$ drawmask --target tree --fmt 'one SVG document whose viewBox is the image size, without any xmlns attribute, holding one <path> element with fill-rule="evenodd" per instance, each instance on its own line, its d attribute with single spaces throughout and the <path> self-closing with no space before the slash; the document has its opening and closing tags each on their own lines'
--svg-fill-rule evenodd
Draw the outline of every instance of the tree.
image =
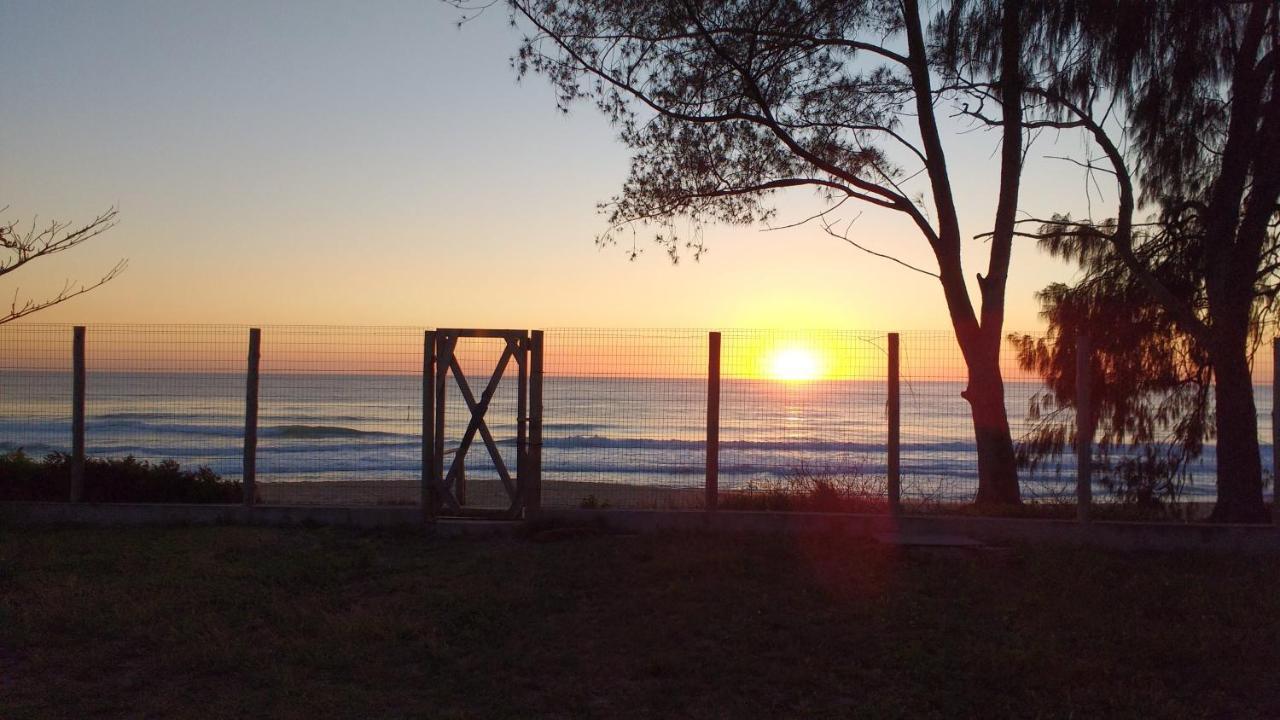
<svg viewBox="0 0 1280 720">
<path fill-rule="evenodd" d="M 1200 456 L 1205 442 L 1213 438 L 1212 371 L 1207 355 L 1191 335 L 1181 331 L 1173 319 L 1117 257 L 1104 231 L 1059 233 L 1061 226 L 1046 226 L 1041 244 L 1049 253 L 1079 264 L 1084 274 L 1073 284 L 1054 283 L 1038 294 L 1049 329 L 1046 337 L 1012 336 L 1022 369 L 1034 370 L 1046 380 L 1048 388 L 1031 400 L 1032 430 L 1018 445 L 1019 463 L 1033 467 L 1075 445 L 1075 398 L 1077 337 L 1088 334 L 1091 346 L 1092 399 L 1090 425 L 1098 430 L 1097 446 L 1101 455 L 1097 477 L 1125 500 L 1149 506 L 1177 498 L 1189 476 L 1189 464 Z M 1188 299 L 1197 309 L 1205 306 L 1204 278 L 1189 247 L 1198 231 L 1193 217 L 1166 212 L 1154 222 L 1135 226 L 1134 254 L 1153 269 L 1162 284 Z M 1259 285 L 1255 308 L 1258 328 L 1272 309 L 1279 289 L 1273 279 Z M 1267 253 L 1275 259 L 1280 239 L 1273 233 Z"/>
<path fill-rule="evenodd" d="M 971 408 L 978 458 L 978 503 L 1018 503 L 1020 496 L 999 361 L 1007 282 L 1023 162 L 1021 1 L 1005 2 L 995 54 L 998 76 L 980 87 L 1000 111 L 1000 185 L 986 271 L 978 276 L 978 298 L 971 298 L 961 257 L 962 237 L 939 119 L 938 101 L 970 89 L 947 83 L 918 0 L 719 0 L 645 4 L 615 0 L 509 0 L 513 23 L 531 26 L 512 62 L 520 75 L 543 74 L 556 86 L 561 109 L 578 100 L 592 101 L 619 130 L 622 141 L 633 151 L 630 174 L 619 195 L 602 205 L 610 224 L 600 239 L 607 243 L 624 229 L 649 226 L 674 259 L 682 251 L 701 252 L 698 228 L 707 220 L 743 225 L 768 220 L 776 212 L 767 199 L 780 189 L 816 189 L 834 208 L 847 200 L 904 214 L 933 252 L 937 270 L 911 268 L 938 280 L 969 375 L 964 395 Z M 695 228 L 691 239 L 677 231 L 677 219 Z M 918 175 L 927 186 L 920 195 L 909 189 Z"/>
<path fill-rule="evenodd" d="M 1222 521 L 1262 521 L 1266 518 L 1250 364 L 1251 331 L 1258 298 L 1274 295 L 1275 266 L 1271 248 L 1280 217 L 1280 87 L 1280 3 L 1225 0 L 1080 0 L 1064 3 L 1034 0 L 1036 38 L 1027 44 L 1027 96 L 1040 100 L 1042 121 L 1083 130 L 1099 154 L 1075 161 L 1091 172 L 1113 175 L 1118 197 L 1114 217 L 1102 220 L 1064 216 L 1019 221 L 1039 228 L 1022 234 L 1060 244 L 1096 238 L 1105 241 L 1114 259 L 1168 316 L 1172 327 L 1193 341 L 1211 368 L 1217 444 L 1217 503 L 1212 517 Z M 1166 233 L 1141 233 L 1134 217 L 1141 204 L 1161 204 L 1163 216 L 1179 226 L 1176 243 L 1152 247 L 1173 237 Z M 997 12 L 988 1 L 968 5 L 965 28 L 986 37 L 975 45 L 994 43 Z M 1178 287 L 1162 268 L 1169 261 L 1188 265 L 1192 287 Z"/>
<path fill-rule="evenodd" d="M 16 220 L 0 226 L 0 250 L 4 251 L 0 261 L 0 278 L 16 271 L 35 260 L 70 250 L 115 227 L 117 212 L 114 207 L 85 224 L 77 227 L 68 222 L 53 221 L 41 227 L 34 219 L 27 230 L 20 229 Z M 68 279 L 56 294 L 43 299 L 21 298 L 16 288 L 9 310 L 0 315 L 0 324 L 8 323 L 91 291 L 114 279 L 125 269 L 126 262 L 122 260 L 93 283 L 76 285 Z"/>
</svg>

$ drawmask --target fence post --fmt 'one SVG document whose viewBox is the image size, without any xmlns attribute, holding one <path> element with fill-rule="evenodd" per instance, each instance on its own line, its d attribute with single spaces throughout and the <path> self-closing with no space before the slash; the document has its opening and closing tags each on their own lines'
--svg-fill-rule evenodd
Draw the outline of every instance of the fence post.
<svg viewBox="0 0 1280 720">
<path fill-rule="evenodd" d="M 710 332 L 708 349 L 706 453 L 705 488 L 705 505 L 707 510 L 714 511 L 718 506 L 719 433 L 720 407 L 720 376 L 721 366 L 720 362 L 721 332 Z"/>
<path fill-rule="evenodd" d="M 888 333 L 888 409 L 887 486 L 890 514 L 897 515 L 901 513 L 900 460 L 900 337 L 898 333 Z"/>
<path fill-rule="evenodd" d="M 1272 413 L 1272 448 L 1273 492 L 1272 509 L 1274 523 L 1280 527 L 1280 421 L 1280 386 L 1277 382 L 1277 374 L 1280 370 L 1280 338 L 1275 338 L 1273 342 Z"/>
<path fill-rule="evenodd" d="M 1092 379 L 1091 364 L 1092 349 L 1089 336 L 1081 333 L 1076 340 L 1076 422 L 1077 500 L 1077 517 L 1080 522 L 1089 522 L 1092 496 L 1091 473 L 1093 437 L 1091 386 Z"/>
<path fill-rule="evenodd" d="M 258 434 L 259 376 L 261 337 L 261 329 L 252 327 L 249 331 L 247 363 L 245 419 L 243 458 L 243 501 L 246 506 L 253 506 L 256 501 L 256 457 Z"/>
<path fill-rule="evenodd" d="M 543 405 L 544 338 L 542 330 L 532 330 L 530 338 L 529 406 L 528 447 L 528 458 L 526 464 L 531 479 L 525 486 L 526 493 L 525 506 L 526 513 L 539 511 L 541 506 L 542 488 L 541 464 Z"/>
<path fill-rule="evenodd" d="M 434 430 L 432 434 L 434 445 L 432 456 L 433 463 L 428 488 L 427 518 L 433 520 L 438 514 L 444 499 L 440 492 L 445 478 L 444 461 L 445 449 L 444 442 L 447 390 L 447 378 L 453 359 L 453 345 L 457 340 L 457 336 L 450 333 L 437 331 L 435 337 L 434 408 Z"/>
<path fill-rule="evenodd" d="M 74 326 L 73 331 L 73 373 L 72 404 L 72 453 L 70 469 L 70 501 L 74 503 L 83 501 L 85 458 L 85 404 L 86 382 L 85 343 L 85 326 Z"/>
<path fill-rule="evenodd" d="M 465 506 L 467 503 L 467 484 L 465 462 L 465 456 L 461 456 L 457 458 L 457 472 L 454 479 L 454 496 L 459 506 Z"/>
<path fill-rule="evenodd" d="M 435 415 L 436 405 L 435 398 L 436 378 L 436 332 L 428 330 L 424 332 L 422 379 L 422 440 L 420 486 L 420 504 L 423 522 L 428 523 L 433 522 L 435 514 L 431 488 L 432 473 L 435 466 Z"/>
</svg>

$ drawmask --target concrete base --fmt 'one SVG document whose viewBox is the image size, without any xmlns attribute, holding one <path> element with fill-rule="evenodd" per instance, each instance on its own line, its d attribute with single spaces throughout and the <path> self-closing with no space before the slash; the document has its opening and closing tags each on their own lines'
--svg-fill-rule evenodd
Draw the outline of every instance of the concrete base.
<svg viewBox="0 0 1280 720">
<path fill-rule="evenodd" d="M 1207 551 L 1243 554 L 1280 553 L 1280 527 L 1259 525 L 1241 525 L 1111 522 L 1081 524 L 1073 521 L 945 516 L 912 516 L 724 511 L 546 509 L 533 514 L 530 520 L 535 526 L 594 527 L 610 531 L 645 533 L 672 531 L 785 534 L 836 534 L 901 545 L 966 545 L 1027 543 L 1090 546 L 1119 550 Z M 64 524 L 111 525 L 201 525 L 224 524 L 284 526 L 313 524 L 369 528 L 378 527 L 418 528 L 441 537 L 512 537 L 520 531 L 522 523 L 499 520 L 441 518 L 431 526 L 425 526 L 417 507 L 252 506 L 200 504 L 62 503 L 0 503 L 0 523 L 14 525 Z"/>
<path fill-rule="evenodd" d="M 1188 524 L 1120 522 L 1096 522 L 1081 524 L 1073 521 L 945 516 L 903 516 L 809 513 L 663 511 L 558 509 L 540 511 L 534 520 L 543 523 L 569 525 L 595 525 L 613 531 L 644 533 L 668 531 L 703 531 L 719 533 L 832 534 L 866 538 L 899 538 L 899 544 L 912 544 L 910 538 L 953 538 L 957 544 L 1003 544 L 1020 543 L 1089 546 L 1118 550 L 1191 551 L 1197 550 L 1242 554 L 1280 553 L 1280 528 L 1263 525 Z"/>
<path fill-rule="evenodd" d="M 103 526 L 122 525 L 214 525 L 219 524 L 275 526 L 326 525 L 367 528 L 384 527 L 418 528 L 440 537 L 509 537 L 515 535 L 520 526 L 518 522 L 477 519 L 441 518 L 432 525 L 424 525 L 420 509 L 413 507 L 255 506 L 204 504 L 83 503 L 79 504 L 31 502 L 0 503 L 0 523 L 15 525 L 74 524 Z"/>
</svg>

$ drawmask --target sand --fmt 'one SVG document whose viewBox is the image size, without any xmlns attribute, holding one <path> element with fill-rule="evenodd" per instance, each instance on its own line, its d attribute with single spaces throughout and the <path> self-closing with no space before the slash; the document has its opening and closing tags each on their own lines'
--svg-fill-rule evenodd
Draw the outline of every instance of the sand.
<svg viewBox="0 0 1280 720">
<path fill-rule="evenodd" d="M 270 505 L 327 505 L 332 506 L 417 505 L 420 497 L 420 484 L 418 480 L 380 480 L 376 481 L 328 481 L 258 482 L 259 503 Z M 542 503 L 547 507 L 570 507 L 599 506 L 664 509 L 689 509 L 702 507 L 704 494 L 702 488 L 675 488 L 592 482 L 543 482 Z M 509 504 L 509 498 L 498 480 L 470 479 L 467 484 L 465 506 L 476 508 L 506 508 Z"/>
</svg>

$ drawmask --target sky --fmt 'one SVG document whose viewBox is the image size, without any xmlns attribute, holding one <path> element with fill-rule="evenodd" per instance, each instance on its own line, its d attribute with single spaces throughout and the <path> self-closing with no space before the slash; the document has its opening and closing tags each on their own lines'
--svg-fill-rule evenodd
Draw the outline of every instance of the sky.
<svg viewBox="0 0 1280 720">
<path fill-rule="evenodd" d="M 508 62 L 521 34 L 494 10 L 458 29 L 459 11 L 435 0 L 348 2 L 83 2 L 0 0 L 0 202 L 6 220 L 85 220 L 114 205 L 121 215 L 118 227 L 73 252 L 40 261 L 0 280 L 0 293 L 41 296 L 73 280 L 90 281 L 126 257 L 128 271 L 102 289 L 32 317 L 32 322 L 200 323 L 516 327 L 839 328 L 855 330 L 946 330 L 949 326 L 938 281 L 861 253 L 813 226 L 766 232 L 757 227 L 710 227 L 703 259 L 672 264 L 661 249 L 642 242 L 643 255 L 631 262 L 622 247 L 597 247 L 593 239 L 605 226 L 595 204 L 617 193 L 627 172 L 628 154 L 605 119 L 588 105 L 560 114 L 548 83 L 536 77 L 519 82 Z M 992 135 L 973 131 L 947 137 L 964 227 L 969 236 L 989 229 L 995 203 L 996 143 Z M 1030 155 L 1022 206 L 1030 214 L 1086 209 L 1079 169 L 1042 156 L 1080 151 L 1077 141 L 1037 144 Z M 1074 270 L 1024 244 L 1014 249 L 1006 328 L 1034 330 L 1042 325 L 1033 293 L 1050 281 L 1069 280 Z M 927 267 L 933 264 L 924 242 L 901 216 L 867 209 L 853 224 L 852 238 Z M 808 192 L 781 196 L 778 225 L 801 219 L 820 206 Z M 985 267 L 985 244 L 970 241 L 969 276 Z"/>
</svg>

